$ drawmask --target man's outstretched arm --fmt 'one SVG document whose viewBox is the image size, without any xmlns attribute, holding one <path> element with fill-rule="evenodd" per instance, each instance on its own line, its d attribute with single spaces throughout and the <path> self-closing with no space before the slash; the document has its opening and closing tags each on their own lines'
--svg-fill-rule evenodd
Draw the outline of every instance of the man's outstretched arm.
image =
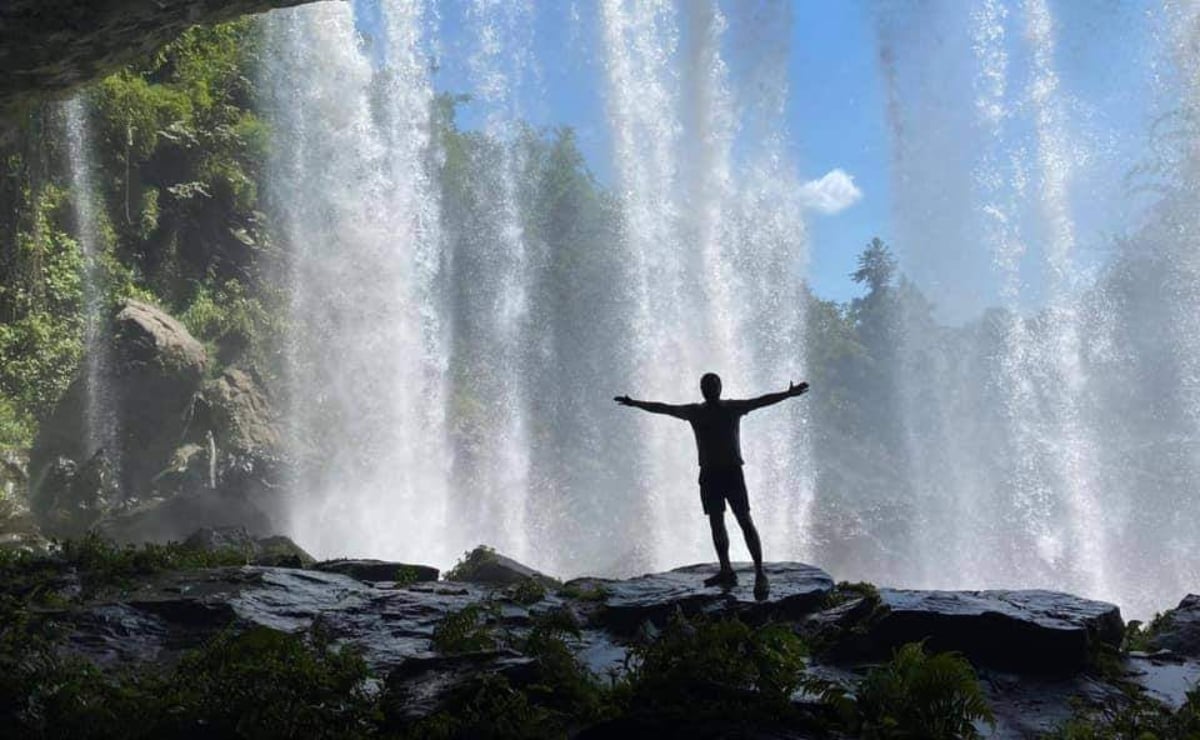
<svg viewBox="0 0 1200 740">
<path fill-rule="evenodd" d="M 796 384 L 789 382 L 789 388 L 785 391 L 765 394 L 761 396 L 740 402 L 743 406 L 743 413 L 747 413 L 756 409 L 771 405 L 792 397 L 801 395 L 807 392 L 809 385 L 806 381 Z"/>
<path fill-rule="evenodd" d="M 651 413 L 662 414 L 671 416 L 687 420 L 686 405 L 675 405 L 657 402 L 641 401 L 633 399 L 628 396 L 618 396 L 613 398 L 618 404 L 638 408 Z"/>
</svg>

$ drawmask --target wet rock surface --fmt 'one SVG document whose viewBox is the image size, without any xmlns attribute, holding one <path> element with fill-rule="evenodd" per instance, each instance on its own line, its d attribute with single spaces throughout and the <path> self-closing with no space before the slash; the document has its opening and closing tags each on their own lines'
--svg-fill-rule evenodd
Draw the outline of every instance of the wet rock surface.
<svg viewBox="0 0 1200 740">
<path fill-rule="evenodd" d="M 799 563 L 768 563 L 765 568 L 770 580 L 770 594 L 766 600 L 758 602 L 753 595 L 754 573 L 752 565 L 741 563 L 734 566 L 739 578 L 737 585 L 731 588 L 704 585 L 704 580 L 718 572 L 717 564 L 702 564 L 687 566 L 664 573 L 651 574 L 622 581 L 589 581 L 604 586 L 610 594 L 605 600 L 602 619 L 605 626 L 618 634 L 631 634 L 646 622 L 660 625 L 677 609 L 688 615 L 704 613 L 743 617 L 754 621 L 770 616 L 779 619 L 795 619 L 816 610 L 834 587 L 833 579 L 821 569 Z"/>
<path fill-rule="evenodd" d="M 409 583 L 438 581 L 439 570 L 430 566 L 415 565 L 372 559 L 337 559 L 315 563 L 312 568 L 326 572 L 343 574 L 364 582 L 390 582 Z"/>
<path fill-rule="evenodd" d="M 961 652 L 980 665 L 1025 672 L 1073 674 L 1087 665 L 1092 650 L 1102 643 L 1115 648 L 1120 645 L 1124 629 L 1118 606 L 1057 592 L 1038 590 L 1006 591 L 921 591 L 882 589 L 878 592 L 881 606 L 863 635 L 842 645 L 843 654 L 866 658 L 884 658 L 902 644 L 924 640 L 931 650 Z"/>
<path fill-rule="evenodd" d="M 1176 608 L 1165 613 L 1160 619 L 1161 625 L 1148 641 L 1149 647 L 1153 650 L 1168 650 L 1174 653 L 1200 659 L 1200 595 L 1188 594 Z"/>
<path fill-rule="evenodd" d="M 516 561 L 485 546 L 480 546 L 467 554 L 448 576 L 462 582 L 496 586 L 513 585 L 530 579 L 548 586 L 557 585 L 556 580 Z"/>
<path fill-rule="evenodd" d="M 67 626 L 69 649 L 109 667 L 149 661 L 167 664 L 222 631 L 260 626 L 294 633 L 319 625 L 337 641 L 357 645 L 394 700 L 403 705 L 397 716 L 420 717 L 438 710 L 467 682 L 495 673 L 517 687 L 532 679 L 531 659 L 509 648 L 549 614 L 575 625 L 579 632 L 567 642 L 585 667 L 601 678 L 624 669 L 630 647 L 653 636 L 675 612 L 758 622 L 781 622 L 814 639 L 811 673 L 849 688 L 902 641 L 923 640 L 932 650 L 960 650 L 972 659 L 997 718 L 992 737 L 1028 737 L 1055 730 L 1081 706 L 1102 707 L 1121 702 L 1131 682 L 1167 706 L 1176 706 L 1200 674 L 1200 663 L 1179 653 L 1135 654 L 1121 660 L 1121 677 L 1098 671 L 1086 661 L 1098 649 L 1119 643 L 1123 626 L 1116 606 L 1047 591 L 932 592 L 838 588 L 827 573 L 803 563 L 770 563 L 771 596 L 756 602 L 750 566 L 739 565 L 740 584 L 728 590 L 702 585 L 716 564 L 701 564 L 624 580 L 585 578 L 541 590 L 527 588 L 528 579 L 500 585 L 437 580 L 434 568 L 371 560 L 337 560 L 300 568 L 251 565 L 159 574 L 142 579 L 119 594 L 43 614 Z M 435 650 L 432 637 L 443 620 L 471 605 L 482 605 L 486 628 L 506 638 L 493 649 L 450 655 Z M 262 540 L 242 530 L 197 532 L 195 547 L 257 546 Z M 589 730 L 601 738 L 624 730 L 601 724 Z M 395 578 L 399 569 L 411 569 L 421 580 Z"/>
</svg>

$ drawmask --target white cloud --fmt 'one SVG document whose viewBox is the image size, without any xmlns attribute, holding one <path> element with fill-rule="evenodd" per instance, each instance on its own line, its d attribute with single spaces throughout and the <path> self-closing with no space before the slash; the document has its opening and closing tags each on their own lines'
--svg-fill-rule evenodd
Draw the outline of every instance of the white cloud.
<svg viewBox="0 0 1200 740">
<path fill-rule="evenodd" d="M 800 198 L 804 206 L 825 214 L 835 214 L 849 207 L 862 198 L 862 192 L 854 183 L 851 175 L 839 168 L 830 171 L 819 179 L 808 181 L 800 187 Z"/>
</svg>

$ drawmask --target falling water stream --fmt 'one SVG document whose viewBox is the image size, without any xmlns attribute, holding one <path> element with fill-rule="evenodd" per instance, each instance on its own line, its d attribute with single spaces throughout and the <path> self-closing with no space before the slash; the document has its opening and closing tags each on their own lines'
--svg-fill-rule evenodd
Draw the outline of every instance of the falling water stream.
<svg viewBox="0 0 1200 740">
<path fill-rule="evenodd" d="M 790 7 L 780 4 L 603 0 L 594 6 L 572 6 L 574 28 L 594 30 L 594 53 L 581 60 L 598 84 L 582 91 L 604 132 L 605 203 L 617 225 L 582 257 L 537 218 L 537 164 L 542 71 L 562 60 L 543 58 L 538 26 L 550 7 L 485 0 L 446 6 L 410 0 L 315 4 L 268 14 L 263 108 L 275 131 L 269 198 L 290 259 L 291 319 L 288 414 L 295 465 L 291 531 L 318 555 L 360 554 L 448 564 L 464 550 L 483 542 L 555 573 L 626 573 L 712 558 L 697 499 L 692 435 L 679 421 L 613 407 L 612 394 L 673 402 L 695 401 L 702 372 L 721 373 L 727 397 L 777 391 L 806 372 L 805 272 L 809 247 L 791 137 L 803 138 L 802 122 L 788 120 Z M 1121 548 L 1148 541 L 1110 513 L 1131 511 L 1138 489 L 1125 436 L 1097 372 L 1130 372 L 1133 351 L 1120 348 L 1119 300 L 1086 287 L 1077 206 L 1077 109 L 1058 68 L 1060 28 L 1048 0 L 919 6 L 906 16 L 883 14 L 879 60 L 895 154 L 891 163 L 902 267 L 937 302 L 970 317 L 943 331 L 910 305 L 899 317 L 904 343 L 892 366 L 900 455 L 831 476 L 814 457 L 810 405 L 793 401 L 745 421 L 746 476 L 769 556 L 845 566 L 838 578 L 890 578 L 899 585 L 954 587 L 1048 586 L 1145 606 L 1150 593 L 1122 563 Z M 462 134 L 472 147 L 439 134 L 448 110 L 435 93 L 442 63 L 461 52 Z M 818 490 L 817 481 L 866 481 L 871 467 L 887 466 L 898 487 L 852 502 L 853 516 L 830 505 L 844 491 Z M 1193 336 L 1173 342 L 1182 435 L 1195 426 Z M 1183 584 L 1189 576 L 1167 553 L 1194 549 L 1173 525 L 1164 538 L 1162 583 Z M 1196 306 L 1194 286 L 1154 297 L 1180 316 Z M 830 532 L 870 542 L 880 557 L 854 557 Z M 562 272 L 578 261 L 594 271 L 567 293 Z M 590 301 L 592 315 L 575 315 L 576 302 Z M 928 31 L 947 41 L 933 47 L 922 41 Z M 943 81 L 938 70 L 967 70 Z"/>
<path fill-rule="evenodd" d="M 267 22 L 270 52 L 263 72 L 271 92 L 266 106 L 282 142 L 272 163 L 273 200 L 292 249 L 293 336 L 290 379 L 292 436 L 298 459 L 293 527 L 303 542 L 328 555 L 352 541 L 371 554 L 442 561 L 481 541 L 545 567 L 570 559 L 570 547 L 541 535 L 562 528 L 553 481 L 531 482 L 531 427 L 545 428 L 531 378 L 554 351 L 532 327 L 545 312 L 536 280 L 554 260 L 526 236 L 530 184 L 525 178 L 522 102 L 538 72 L 532 44 L 533 5 L 478 1 L 466 8 L 468 84 L 487 142 L 469 165 L 480 175 L 468 188 L 470 217 L 441 223 L 434 172 L 445 156 L 429 133 L 434 101 L 428 75 L 439 40 L 421 35 L 435 26 L 417 4 L 387 1 L 377 4 L 387 32 L 366 49 L 351 5 L 324 4 L 273 13 Z M 799 207 L 779 191 L 788 178 L 781 127 L 753 148 L 756 165 L 735 178 L 732 157 L 740 116 L 760 103 L 735 99 L 723 55 L 728 22 L 717 4 L 607 3 L 598 8 L 604 105 L 609 116 L 621 232 L 612 248 L 624 271 L 608 286 L 627 308 L 609 319 L 627 322 L 627 344 L 610 350 L 632 369 L 629 388 L 595 389 L 593 414 L 610 413 L 613 391 L 676 402 L 695 400 L 699 375 L 711 369 L 725 375 L 727 396 L 766 392 L 803 377 L 802 334 L 787 299 L 798 291 L 804 246 Z M 691 432 L 674 420 L 625 414 L 620 423 L 636 435 L 639 449 L 635 463 L 640 484 L 614 500 L 627 518 L 652 522 L 644 535 L 632 530 L 608 544 L 610 570 L 706 560 L 710 546 L 698 516 Z M 747 433 L 769 439 L 785 460 L 769 473 L 766 457 L 751 459 L 750 484 L 760 486 L 775 552 L 799 555 L 804 537 L 796 534 L 812 485 L 804 483 L 805 447 L 793 443 L 804 417 L 793 412 L 749 425 Z"/>
<path fill-rule="evenodd" d="M 95 202 L 96 190 L 94 179 L 95 163 L 86 97 L 78 94 L 65 104 L 66 132 L 70 181 L 73 193 L 72 210 L 76 237 L 83 259 L 84 366 L 82 376 L 85 454 L 89 457 L 102 449 L 113 473 L 119 476 L 120 468 L 117 420 L 112 378 L 113 364 L 111 345 L 106 339 L 107 305 L 103 263 L 103 245 Z"/>
</svg>

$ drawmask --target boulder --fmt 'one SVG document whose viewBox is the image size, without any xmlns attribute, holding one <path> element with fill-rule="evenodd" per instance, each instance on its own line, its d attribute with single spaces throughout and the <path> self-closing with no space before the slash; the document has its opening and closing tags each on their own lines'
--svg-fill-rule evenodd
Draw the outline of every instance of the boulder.
<svg viewBox="0 0 1200 740">
<path fill-rule="evenodd" d="M 192 402 L 203 378 L 208 362 L 204 347 L 181 323 L 160 309 L 138 301 L 127 301 L 116 315 L 113 328 L 116 360 L 115 381 L 118 386 L 118 427 L 123 441 L 121 456 L 121 479 L 127 492 L 139 494 L 147 490 L 152 479 L 166 467 L 178 444 L 188 431 Z"/>
<path fill-rule="evenodd" d="M 280 510 L 276 501 L 262 498 L 254 499 L 218 490 L 182 494 L 167 498 L 149 498 L 114 512 L 100 520 L 95 527 L 101 534 L 122 543 L 183 541 L 199 527 L 244 527 L 253 537 L 265 537 L 279 530 L 273 512 Z"/>
<path fill-rule="evenodd" d="M 473 550 L 446 575 L 447 580 L 496 586 L 506 586 L 533 579 L 548 587 L 558 586 L 558 581 L 495 551 L 482 545 Z"/>
<path fill-rule="evenodd" d="M 206 488 L 212 488 L 215 476 L 211 450 L 204 445 L 189 443 L 179 447 L 173 452 L 166 468 L 155 475 L 151 482 L 157 492 L 168 495 L 202 490 Z"/>
<path fill-rule="evenodd" d="M 105 451 L 116 471 L 122 498 L 145 496 L 153 490 L 155 478 L 170 466 L 174 454 L 189 431 L 192 402 L 205 373 L 208 362 L 203 345 L 190 335 L 184 326 L 159 308 L 136 301 L 126 301 L 115 315 L 111 329 L 113 364 L 105 392 L 115 403 L 113 424 L 119 439 L 118 449 Z M 80 377 L 73 382 L 40 428 L 30 456 L 30 474 L 35 483 L 35 498 L 56 498 L 60 492 L 37 484 L 59 457 L 80 463 L 97 453 L 85 437 L 87 398 L 84 378 Z M 35 512 L 45 507 L 35 502 Z"/>
<path fill-rule="evenodd" d="M 715 563 L 686 566 L 668 572 L 651 574 L 622 581 L 609 581 L 602 584 L 608 592 L 600 617 L 604 626 L 619 635 L 633 635 L 644 622 L 661 626 L 677 610 L 687 615 L 702 613 L 737 615 L 750 621 L 759 621 L 769 618 L 796 619 L 819 608 L 834 586 L 833 578 L 818 568 L 794 561 L 764 564 L 771 583 L 770 595 L 763 601 L 756 600 L 753 594 L 754 577 L 753 566 L 747 563 L 735 564 L 740 581 L 735 588 L 706 587 L 702 581 L 718 572 L 719 566 Z"/>
<path fill-rule="evenodd" d="M 483 589 L 379 589 L 338 573 L 250 565 L 152 574 L 141 578 L 124 593 L 53 613 L 54 620 L 64 626 L 72 651 L 105 664 L 121 664 L 146 660 L 168 661 L 181 652 L 198 647 L 221 630 L 233 628 L 239 631 L 257 626 L 290 632 L 308 629 L 318 622 L 334 637 L 362 647 L 367 661 L 381 676 L 413 658 L 431 657 L 430 639 L 434 629 L 447 614 L 486 597 Z"/>
<path fill-rule="evenodd" d="M 258 551 L 256 539 L 242 526 L 225 526 L 223 527 L 203 527 L 197 530 L 183 541 L 182 546 L 187 549 L 210 553 L 225 552 L 236 552 L 242 555 L 248 562 L 254 558 Z"/>
<path fill-rule="evenodd" d="M 856 634 L 833 651 L 841 658 L 885 659 L 900 645 L 924 640 L 931 651 L 960 651 L 978 664 L 1027 673 L 1074 673 L 1087 666 L 1099 645 L 1119 647 L 1125 630 L 1118 606 L 1046 590 L 1002 591 L 924 591 L 879 589 L 879 607 Z"/>
<path fill-rule="evenodd" d="M 33 490 L 34 513 L 42 530 L 52 537 L 72 538 L 81 536 L 111 510 L 119 498 L 116 478 L 103 450 L 99 450 L 80 467 L 71 460 L 60 456 L 42 472 Z"/>
<path fill-rule="evenodd" d="M 1188 594 L 1176 608 L 1165 613 L 1159 619 L 1154 632 L 1147 643 L 1152 650 L 1169 650 L 1178 654 L 1200 659 L 1200 595 Z"/>
<path fill-rule="evenodd" d="M 430 566 L 406 564 L 402 563 L 370 559 L 337 559 L 315 563 L 312 567 L 317 570 L 334 573 L 339 573 L 366 582 L 430 582 L 438 580 L 439 570 Z"/>
<path fill-rule="evenodd" d="M 307 567 L 315 562 L 314 558 L 287 537 L 278 535 L 266 537 L 256 538 L 243 526 L 227 526 L 223 527 L 203 527 L 192 534 L 183 543 L 183 547 L 206 552 L 232 552 L 240 554 L 249 564 L 278 567 L 301 568 Z"/>
<path fill-rule="evenodd" d="M 308 568 L 316 562 L 312 556 L 288 537 L 280 535 L 260 538 L 256 541 L 257 553 L 253 561 L 257 565 L 297 568 Z"/>
<path fill-rule="evenodd" d="M 206 382 L 197 401 L 197 417 L 206 416 L 201 423 L 214 431 L 216 446 L 222 450 L 238 453 L 251 453 L 259 451 L 274 451 L 280 449 L 280 435 L 274 410 L 264 386 L 254 373 L 236 367 L 226 368 L 220 377 Z"/>
</svg>

